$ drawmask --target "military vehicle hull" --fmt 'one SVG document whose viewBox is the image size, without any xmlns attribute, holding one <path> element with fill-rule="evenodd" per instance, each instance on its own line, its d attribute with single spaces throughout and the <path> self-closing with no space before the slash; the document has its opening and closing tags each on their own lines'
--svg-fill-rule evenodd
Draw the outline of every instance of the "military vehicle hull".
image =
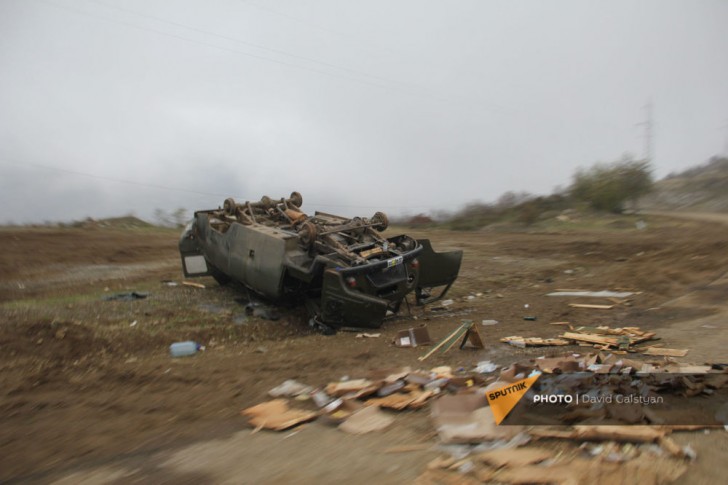
<svg viewBox="0 0 728 485">
<path fill-rule="evenodd" d="M 324 330 L 346 327 L 359 328 L 378 328 L 389 313 L 397 313 L 407 295 L 414 292 L 416 304 L 424 304 L 443 297 L 457 277 L 462 259 L 462 251 L 436 253 L 428 240 L 416 240 L 406 235 L 385 238 L 380 234 L 388 225 L 386 216 L 380 212 L 371 218 L 347 218 L 319 212 L 310 217 L 300 211 L 301 195 L 294 192 L 289 199 L 273 200 L 265 196 L 260 202 L 239 204 L 228 198 L 222 208 L 197 211 L 192 222 L 185 228 L 179 243 L 183 271 L 186 277 L 213 276 L 220 284 L 234 279 L 273 302 L 304 303 L 310 311 L 312 324 Z M 440 287 L 439 295 L 431 296 L 431 290 Z"/>
</svg>

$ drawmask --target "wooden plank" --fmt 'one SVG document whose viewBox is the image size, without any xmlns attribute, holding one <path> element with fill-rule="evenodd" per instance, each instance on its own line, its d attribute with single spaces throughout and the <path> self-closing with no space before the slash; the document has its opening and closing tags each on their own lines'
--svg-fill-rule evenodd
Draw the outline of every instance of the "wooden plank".
<svg viewBox="0 0 728 485">
<path fill-rule="evenodd" d="M 466 332 L 462 340 L 459 348 L 462 349 L 468 346 L 467 348 L 474 348 L 481 349 L 485 348 L 482 338 L 478 331 L 477 326 L 471 325 Z"/>
<path fill-rule="evenodd" d="M 560 337 L 567 339 L 580 341 L 599 344 L 605 344 L 614 346 L 618 345 L 618 338 L 606 337 L 601 335 L 589 334 L 584 334 L 572 332 L 566 332 Z"/>
<path fill-rule="evenodd" d="M 452 339 L 448 343 L 443 349 L 443 353 L 447 353 L 459 341 L 461 337 L 467 333 L 472 323 L 468 323 L 463 325 L 452 335 Z"/>
<path fill-rule="evenodd" d="M 616 305 L 605 305 L 591 304 L 587 304 L 569 303 L 569 306 L 573 308 L 597 309 L 611 309 Z"/>
<path fill-rule="evenodd" d="M 182 281 L 182 284 L 186 286 L 203 289 L 204 289 L 207 287 L 203 284 L 197 283 L 189 281 Z"/>
<path fill-rule="evenodd" d="M 423 361 L 428 358 L 434 353 L 444 346 L 449 343 L 450 345 L 448 349 L 452 346 L 454 342 L 462 336 L 460 332 L 466 330 L 465 326 L 472 325 L 472 322 L 468 322 L 460 325 L 459 327 L 452 332 L 439 343 L 429 352 L 423 356 L 417 358 L 419 361 Z"/>
</svg>

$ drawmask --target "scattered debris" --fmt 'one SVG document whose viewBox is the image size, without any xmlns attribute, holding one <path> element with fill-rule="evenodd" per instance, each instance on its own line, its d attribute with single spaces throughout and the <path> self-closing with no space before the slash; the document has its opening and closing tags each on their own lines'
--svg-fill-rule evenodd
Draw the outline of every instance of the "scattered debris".
<svg viewBox="0 0 728 485">
<path fill-rule="evenodd" d="M 490 320 L 482 320 L 481 324 L 484 326 L 489 326 L 498 324 L 499 322 L 496 320 L 488 319 Z"/>
<path fill-rule="evenodd" d="M 614 304 L 610 305 L 594 304 L 585 304 L 569 303 L 569 306 L 573 308 L 597 309 L 611 309 L 615 306 Z"/>
<path fill-rule="evenodd" d="M 195 354 L 199 351 L 205 348 L 198 343 L 193 341 L 186 341 L 182 342 L 177 342 L 170 345 L 169 350 L 171 357 L 181 357 L 190 356 Z"/>
<path fill-rule="evenodd" d="M 330 395 L 330 396 L 339 397 L 349 394 L 357 395 L 356 398 L 367 394 L 361 394 L 367 392 L 369 395 L 374 393 L 380 388 L 374 382 L 367 379 L 355 379 L 353 380 L 349 380 L 331 383 L 326 386 L 326 393 Z"/>
<path fill-rule="evenodd" d="M 444 353 L 448 352 L 461 338 L 460 349 L 464 348 L 467 345 L 473 348 L 484 348 L 483 340 L 478 331 L 471 320 L 463 320 L 460 326 L 448 335 L 429 352 L 423 356 L 417 358 L 422 362 L 438 351 Z"/>
<path fill-rule="evenodd" d="M 493 372 L 498 369 L 497 365 L 490 361 L 480 361 L 477 365 L 473 371 L 480 374 Z"/>
<path fill-rule="evenodd" d="M 558 338 L 546 338 L 514 336 L 500 338 L 500 342 L 504 342 L 516 347 L 522 348 L 534 346 L 561 346 L 568 345 L 571 343 L 566 340 Z"/>
<path fill-rule="evenodd" d="M 557 297 L 583 297 L 606 298 L 626 298 L 635 294 L 632 292 L 619 292 L 603 290 L 603 291 L 570 290 L 569 290 L 561 290 L 546 294 L 546 296 Z"/>
<path fill-rule="evenodd" d="M 293 397 L 310 394 L 314 391 L 312 387 L 298 382 L 294 380 L 286 380 L 280 385 L 270 390 L 268 393 L 271 397 Z"/>
<path fill-rule="evenodd" d="M 381 333 L 359 333 L 354 337 L 357 338 L 379 338 L 381 335 Z"/>
<path fill-rule="evenodd" d="M 686 356 L 689 350 L 687 349 L 673 349 L 667 348 L 649 347 L 641 352 L 645 355 L 658 356 L 683 357 Z"/>
<path fill-rule="evenodd" d="M 519 467 L 545 461 L 553 456 L 553 452 L 544 448 L 534 447 L 528 448 L 502 449 L 489 450 L 478 454 L 477 457 L 480 461 L 497 468 L 508 467 Z"/>
<path fill-rule="evenodd" d="M 375 431 L 379 431 L 388 427 L 393 423 L 394 418 L 382 412 L 377 405 L 372 405 L 363 408 L 354 412 L 339 425 L 339 429 L 348 433 L 355 434 L 363 434 Z"/>
<path fill-rule="evenodd" d="M 249 423 L 257 429 L 264 428 L 279 431 L 288 429 L 302 423 L 316 419 L 317 413 L 313 412 L 293 409 L 289 408 L 286 399 L 276 399 L 271 401 L 265 402 L 241 411 L 241 415 L 249 417 Z"/>
<path fill-rule="evenodd" d="M 525 316 L 524 315 L 523 320 L 528 321 L 536 321 L 537 319 L 537 317 L 535 316 Z"/>
<path fill-rule="evenodd" d="M 641 425 L 630 426 L 616 425 L 582 425 L 575 426 L 571 429 L 554 429 L 538 427 L 531 429 L 529 433 L 532 437 L 539 438 L 548 438 L 578 440 L 607 441 L 619 441 L 645 443 L 653 443 L 664 437 L 669 432 L 665 429 L 657 428 L 653 426 Z"/>
<path fill-rule="evenodd" d="M 111 295 L 107 295 L 102 298 L 102 300 L 107 301 L 132 301 L 147 298 L 150 294 L 149 292 L 145 292 L 131 291 L 133 292 L 118 293 Z"/>
<path fill-rule="evenodd" d="M 394 340 L 394 345 L 398 347 L 415 347 L 425 345 L 430 345 L 432 342 L 426 326 L 422 324 L 422 326 L 399 331 Z"/>
<path fill-rule="evenodd" d="M 643 331 L 637 327 L 612 328 L 604 326 L 598 327 L 578 327 L 572 332 L 566 332 L 560 337 L 570 340 L 581 342 L 585 342 L 598 345 L 601 349 L 614 348 L 622 350 L 628 350 L 635 344 L 650 340 L 655 338 L 656 333 Z"/>
<path fill-rule="evenodd" d="M 203 284 L 198 283 L 189 281 L 183 281 L 182 284 L 186 286 L 197 288 L 204 289 L 207 287 Z"/>
<path fill-rule="evenodd" d="M 433 402 L 431 409 L 431 415 L 442 443 L 470 443 L 494 440 L 501 440 L 508 441 L 523 431 L 524 427 L 520 426 L 496 426 L 490 407 L 486 406 L 487 402 L 484 393 L 445 395 Z"/>
</svg>

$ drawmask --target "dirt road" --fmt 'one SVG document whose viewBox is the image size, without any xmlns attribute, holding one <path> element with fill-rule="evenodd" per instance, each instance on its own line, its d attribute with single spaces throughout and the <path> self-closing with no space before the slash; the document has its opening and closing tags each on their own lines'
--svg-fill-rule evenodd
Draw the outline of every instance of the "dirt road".
<svg viewBox="0 0 728 485">
<path fill-rule="evenodd" d="M 266 399 L 268 390 L 289 378 L 317 386 L 345 376 L 359 377 L 376 368 L 419 367 L 420 349 L 397 349 L 389 343 L 398 330 L 426 322 L 434 339 L 441 339 L 465 318 L 500 322 L 482 329 L 488 343 L 482 351 L 456 351 L 428 360 L 428 367 L 443 365 L 468 369 L 486 358 L 501 365 L 558 351 L 551 349 L 515 349 L 497 341 L 507 335 L 554 337 L 559 331 L 547 323 L 566 320 L 579 325 L 637 326 L 657 331 L 666 347 L 690 348 L 686 362 L 728 361 L 725 317 L 728 232 L 725 226 L 647 215 L 647 229 L 637 230 L 634 218 L 574 221 L 526 230 L 519 228 L 464 233 L 434 230 L 426 233 L 438 248 L 455 247 L 466 250 L 462 272 L 450 295 L 456 302 L 444 312 L 416 309 L 386 323 L 379 339 L 359 339 L 344 331 L 328 338 L 309 331 L 302 309 L 282 309 L 278 322 L 249 317 L 237 299 L 249 297 L 241 287 L 219 287 L 210 279 L 205 290 L 162 282 L 180 282 L 175 232 L 159 230 L 69 229 L 0 229 L 0 313 L 3 323 L 0 329 L 0 481 L 11 483 L 332 483 L 336 481 L 398 483 L 413 481 L 437 452 L 427 411 L 400 413 L 391 429 L 373 435 L 349 436 L 318 421 L 289 433 L 251 432 L 238 411 Z M 690 434 L 678 438 L 695 446 L 699 456 L 684 483 L 717 483 L 728 448 L 726 433 Z M 631 289 L 642 293 L 607 312 L 570 308 L 567 301 L 544 296 L 555 288 Z M 170 359 L 166 349 L 171 342 L 190 339 L 204 343 L 208 350 L 190 359 Z M 149 293 L 148 298 L 132 301 L 103 301 L 103 296 L 135 290 Z M 428 442 L 433 448 L 407 453 L 383 453 L 390 446 Z"/>
</svg>

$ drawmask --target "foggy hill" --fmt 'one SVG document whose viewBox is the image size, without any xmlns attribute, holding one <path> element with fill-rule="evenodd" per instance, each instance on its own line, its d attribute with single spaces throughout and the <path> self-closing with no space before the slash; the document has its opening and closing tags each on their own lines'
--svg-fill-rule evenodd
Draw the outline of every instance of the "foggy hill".
<svg viewBox="0 0 728 485">
<path fill-rule="evenodd" d="M 713 157 L 707 163 L 691 168 L 679 173 L 670 175 L 655 183 L 653 192 L 639 201 L 640 208 L 646 210 L 682 210 L 716 212 L 728 212 L 728 157 Z"/>
</svg>

